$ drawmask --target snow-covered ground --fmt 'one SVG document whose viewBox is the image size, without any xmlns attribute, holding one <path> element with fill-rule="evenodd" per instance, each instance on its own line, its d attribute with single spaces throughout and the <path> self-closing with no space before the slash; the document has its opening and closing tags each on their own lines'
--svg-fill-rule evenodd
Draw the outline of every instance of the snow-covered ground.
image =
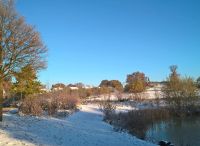
<svg viewBox="0 0 200 146">
<path fill-rule="evenodd" d="M 8 113 L 4 113 L 4 122 L 0 124 L 0 146 L 14 145 L 19 146 L 30 146 L 34 145 L 47 146 L 154 146 L 153 144 L 145 142 L 130 135 L 126 133 L 122 133 L 114 131 L 112 126 L 102 121 L 102 114 L 98 108 L 98 106 L 93 104 L 86 105 L 81 105 L 80 111 L 74 114 L 69 117 L 64 119 L 48 118 L 44 117 L 40 118 L 30 117 L 22 117 Z"/>
<path fill-rule="evenodd" d="M 137 99 L 135 98 L 146 99 L 159 99 L 157 98 L 162 99 L 163 97 L 162 87 L 163 88 L 160 84 L 159 86 L 157 86 L 146 89 L 147 90 L 141 93 L 135 94 L 127 93 L 123 93 L 120 95 L 116 93 L 102 95 L 96 96 L 92 96 L 87 99 L 89 101 L 108 101 L 106 100 L 114 101 L 118 101 L 119 99 L 124 100 Z"/>
</svg>

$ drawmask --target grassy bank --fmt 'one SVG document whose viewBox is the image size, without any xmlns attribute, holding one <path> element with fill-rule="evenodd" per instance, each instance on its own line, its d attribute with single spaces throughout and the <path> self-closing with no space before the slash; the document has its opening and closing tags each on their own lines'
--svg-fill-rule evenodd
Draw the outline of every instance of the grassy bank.
<svg viewBox="0 0 200 146">
<path fill-rule="evenodd" d="M 115 126 L 116 129 L 121 130 L 126 130 L 133 135 L 141 139 L 145 139 L 146 132 L 153 124 L 161 122 L 166 122 L 174 118 L 181 118 L 191 116 L 196 116 L 200 115 L 200 106 L 186 107 L 176 108 L 164 107 L 160 107 L 153 109 L 149 109 L 133 110 L 126 113 L 115 113 L 114 110 L 115 107 L 108 103 L 103 106 L 104 110 L 103 110 L 105 115 L 104 118 L 105 121 Z"/>
</svg>

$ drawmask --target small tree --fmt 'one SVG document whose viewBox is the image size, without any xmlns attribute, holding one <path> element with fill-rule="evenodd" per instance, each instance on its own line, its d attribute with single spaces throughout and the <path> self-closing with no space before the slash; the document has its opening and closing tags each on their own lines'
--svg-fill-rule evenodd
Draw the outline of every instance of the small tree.
<svg viewBox="0 0 200 146">
<path fill-rule="evenodd" d="M 167 77 L 167 82 L 166 86 L 163 89 L 164 95 L 166 100 L 168 101 L 169 105 L 174 106 L 172 107 L 177 108 L 181 109 L 183 107 L 189 107 L 194 105 L 194 102 L 197 96 L 197 89 L 194 81 L 191 77 L 187 77 L 181 78 L 179 74 L 177 72 L 177 66 L 171 66 L 170 68 L 171 72 L 168 78 Z"/>
<path fill-rule="evenodd" d="M 127 81 L 126 79 L 127 85 L 125 87 L 125 91 L 128 92 L 135 93 L 139 93 L 144 91 L 148 85 L 149 80 L 145 75 L 144 73 L 140 72 L 135 72 L 135 73 L 128 75 L 127 76 Z"/>
<path fill-rule="evenodd" d="M 110 84 L 110 81 L 108 80 L 102 80 L 99 86 L 100 87 L 106 86 L 107 88 Z"/>
<path fill-rule="evenodd" d="M 99 86 L 100 87 L 102 88 L 103 87 L 111 88 L 120 92 L 124 91 L 123 90 L 123 86 L 121 82 L 117 80 L 110 80 L 112 81 L 107 80 L 103 80 Z"/>
<path fill-rule="evenodd" d="M 123 90 L 123 86 L 121 82 L 117 80 L 111 80 L 110 83 L 111 88 L 112 87 L 119 92 L 122 92 Z"/>
<path fill-rule="evenodd" d="M 16 82 L 14 85 L 14 91 L 19 94 L 19 92 L 22 100 L 22 97 L 33 94 L 39 93 L 41 92 L 41 88 L 42 86 L 40 82 L 36 80 L 38 79 L 37 78 L 35 70 L 29 65 L 24 67 L 23 67 L 20 72 L 19 72 L 15 74 Z"/>
<path fill-rule="evenodd" d="M 45 67 L 45 58 L 47 50 L 40 38 L 40 36 L 33 26 L 26 24 L 24 18 L 18 14 L 15 10 L 14 5 L 12 0 L 7 1 L 5 0 L 1 0 L 0 3 L 0 121 L 2 121 L 2 114 L 3 92 L 3 82 L 5 78 L 9 78 L 13 77 L 15 73 L 20 71 L 24 66 L 30 65 L 36 70 L 41 69 Z"/>
<path fill-rule="evenodd" d="M 172 95 L 173 98 L 176 97 L 178 98 L 180 96 L 180 92 L 177 92 L 181 90 L 181 80 L 180 76 L 177 72 L 177 68 L 179 68 L 175 65 L 171 66 L 170 65 L 170 70 L 171 72 L 167 80 L 167 87 L 166 91 L 171 91 L 169 93 L 171 94 L 166 96 L 168 96 L 169 99 Z"/>
</svg>

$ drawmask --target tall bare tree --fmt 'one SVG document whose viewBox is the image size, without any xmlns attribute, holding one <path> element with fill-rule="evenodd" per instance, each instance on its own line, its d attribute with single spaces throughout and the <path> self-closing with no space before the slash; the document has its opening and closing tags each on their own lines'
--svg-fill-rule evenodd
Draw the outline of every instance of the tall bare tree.
<svg viewBox="0 0 200 146">
<path fill-rule="evenodd" d="M 2 85 L 3 81 L 6 77 L 10 77 L 14 76 L 15 73 L 20 71 L 24 66 L 31 65 L 36 70 L 38 70 L 44 68 L 46 63 L 45 61 L 47 49 L 46 48 L 41 40 L 39 33 L 37 32 L 33 26 L 26 24 L 26 23 L 23 17 L 18 14 L 15 10 L 14 3 L 12 0 L 0 0 L 0 121 L 2 121 L 2 114 L 3 92 L 3 87 Z"/>
</svg>

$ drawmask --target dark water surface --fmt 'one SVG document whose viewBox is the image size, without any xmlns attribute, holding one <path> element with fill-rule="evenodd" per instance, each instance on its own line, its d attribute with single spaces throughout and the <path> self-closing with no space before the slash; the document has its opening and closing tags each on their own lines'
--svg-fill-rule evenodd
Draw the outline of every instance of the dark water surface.
<svg viewBox="0 0 200 146">
<path fill-rule="evenodd" d="M 169 121 L 163 122 L 158 123 L 153 125 L 146 133 L 146 140 L 156 143 L 161 140 L 164 140 L 172 142 L 176 146 L 200 146 L 200 117 L 188 117 L 186 118 L 177 118 Z"/>
</svg>

